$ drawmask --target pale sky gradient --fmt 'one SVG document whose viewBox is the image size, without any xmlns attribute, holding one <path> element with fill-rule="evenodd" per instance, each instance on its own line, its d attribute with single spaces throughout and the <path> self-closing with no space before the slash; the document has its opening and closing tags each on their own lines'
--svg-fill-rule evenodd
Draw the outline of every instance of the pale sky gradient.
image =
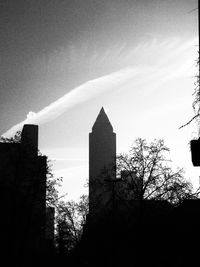
<svg viewBox="0 0 200 267">
<path fill-rule="evenodd" d="M 68 193 L 68 198 L 76 198 L 83 192 L 88 191 L 84 186 L 88 177 L 88 135 L 99 111 L 103 105 L 117 135 L 117 152 L 128 151 L 134 140 L 138 137 L 145 138 L 150 141 L 156 138 L 163 138 L 166 144 L 171 150 L 170 156 L 176 166 L 185 167 L 186 175 L 196 187 L 199 181 L 200 169 L 192 166 L 188 142 L 196 135 L 197 128 L 194 123 L 180 130 L 178 128 L 193 116 L 192 106 L 194 85 L 196 72 L 195 61 L 198 55 L 197 22 L 197 11 L 189 12 L 197 7 L 197 0 L 139 0 L 75 1 L 11 1 L 1 1 L 0 15 L 1 35 L 0 45 L 1 57 L 0 82 L 1 86 L 0 109 L 1 115 L 0 120 L 1 134 L 5 134 L 8 130 L 22 122 L 36 123 L 40 125 L 40 136 L 39 145 L 41 151 L 52 159 L 55 174 L 63 176 L 64 182 L 60 193 Z"/>
</svg>

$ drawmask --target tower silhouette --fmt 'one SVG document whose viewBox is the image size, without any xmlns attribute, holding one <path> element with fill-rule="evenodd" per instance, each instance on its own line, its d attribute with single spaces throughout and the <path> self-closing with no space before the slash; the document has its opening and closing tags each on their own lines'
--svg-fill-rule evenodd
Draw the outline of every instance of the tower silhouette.
<svg viewBox="0 0 200 267">
<path fill-rule="evenodd" d="M 106 209 L 109 206 L 112 194 L 108 181 L 116 178 L 116 135 L 113 131 L 113 128 L 105 112 L 103 107 L 102 107 L 92 128 L 92 131 L 89 135 L 89 208 L 90 218 L 102 214 Z"/>
</svg>

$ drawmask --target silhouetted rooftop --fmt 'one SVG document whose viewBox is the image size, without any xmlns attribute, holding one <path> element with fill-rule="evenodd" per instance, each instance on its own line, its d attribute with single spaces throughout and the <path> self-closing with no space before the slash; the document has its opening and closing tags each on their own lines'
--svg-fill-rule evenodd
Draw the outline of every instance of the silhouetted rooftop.
<svg viewBox="0 0 200 267">
<path fill-rule="evenodd" d="M 92 131 L 96 130 L 109 129 L 109 130 L 113 131 L 113 128 L 110 122 L 106 113 L 105 112 L 104 108 L 102 107 L 100 111 L 92 128 Z"/>
</svg>

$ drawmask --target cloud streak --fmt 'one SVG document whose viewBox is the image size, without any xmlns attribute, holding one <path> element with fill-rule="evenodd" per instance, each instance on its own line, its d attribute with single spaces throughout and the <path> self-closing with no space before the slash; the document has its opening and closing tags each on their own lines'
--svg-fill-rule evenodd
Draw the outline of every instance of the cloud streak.
<svg viewBox="0 0 200 267">
<path fill-rule="evenodd" d="M 182 44 L 180 44 L 179 40 L 158 42 L 158 40 L 144 45 L 140 44 L 140 46 L 133 49 L 126 54 L 123 53 L 123 47 L 117 49 L 118 52 L 109 52 L 114 53 L 113 57 L 119 59 L 119 55 L 122 53 L 125 67 L 118 71 L 112 73 L 86 82 L 67 93 L 62 97 L 45 107 L 37 113 L 31 111 L 27 113 L 27 118 L 21 122 L 15 125 L 3 134 L 3 136 L 8 137 L 15 135 L 16 131 L 21 130 L 24 124 L 35 124 L 42 125 L 58 117 L 70 109 L 76 106 L 99 96 L 114 89 L 122 88 L 124 84 L 129 83 L 135 87 L 148 85 L 148 93 L 150 93 L 162 84 L 177 77 L 181 77 L 183 75 L 191 75 L 191 66 L 195 59 L 194 49 L 194 45 L 196 42 L 196 38 L 187 41 Z M 157 54 L 156 59 L 152 56 Z M 146 63 L 141 65 L 141 61 Z M 126 67 L 127 65 L 132 66 L 128 68 Z M 145 58 L 144 62 L 141 58 Z M 151 88 L 149 88 L 149 84 L 151 84 Z M 134 84 L 129 82 L 134 81 Z M 138 56 L 140 60 L 138 61 Z"/>
<path fill-rule="evenodd" d="M 87 101 L 120 86 L 124 84 L 134 77 L 138 73 L 135 68 L 126 68 L 119 71 L 111 73 L 111 74 L 103 76 L 99 78 L 91 80 L 75 88 L 54 102 L 47 106 L 37 113 L 31 111 L 27 114 L 27 118 L 23 121 L 15 125 L 3 134 L 3 136 L 8 137 L 12 136 L 17 132 L 15 131 L 21 130 L 24 124 L 36 124 L 40 125 L 48 122 L 56 118 L 68 110 L 76 106 L 77 105 Z"/>
</svg>

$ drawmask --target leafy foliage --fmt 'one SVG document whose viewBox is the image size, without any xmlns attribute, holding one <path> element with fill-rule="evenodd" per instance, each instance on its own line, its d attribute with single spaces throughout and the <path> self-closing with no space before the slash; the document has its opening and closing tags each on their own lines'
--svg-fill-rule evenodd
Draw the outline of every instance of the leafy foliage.
<svg viewBox="0 0 200 267">
<path fill-rule="evenodd" d="M 52 170 L 52 166 L 51 162 L 47 157 L 47 174 L 46 191 L 46 204 L 47 206 L 51 206 L 56 207 L 57 204 L 59 200 L 58 191 L 58 189 L 61 185 L 63 180 L 62 177 L 55 177 Z"/>
<path fill-rule="evenodd" d="M 17 131 L 13 137 L 9 137 L 8 139 L 8 137 L 0 136 L 0 142 L 5 143 L 20 143 L 21 141 L 21 131 Z"/>
</svg>

